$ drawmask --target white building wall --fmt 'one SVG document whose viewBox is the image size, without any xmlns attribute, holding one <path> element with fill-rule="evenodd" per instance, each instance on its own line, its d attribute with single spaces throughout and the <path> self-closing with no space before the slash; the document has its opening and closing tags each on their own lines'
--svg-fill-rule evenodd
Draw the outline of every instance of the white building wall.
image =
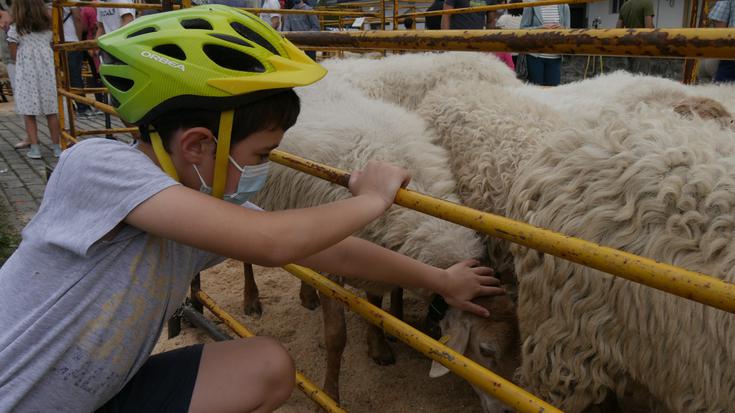
<svg viewBox="0 0 735 413">
<path fill-rule="evenodd" d="M 653 0 L 655 16 L 654 21 L 655 27 L 663 28 L 682 27 L 685 8 L 684 0 Z M 599 28 L 615 28 L 618 18 L 618 14 L 611 13 L 612 7 L 612 0 L 608 0 L 588 4 L 588 27 L 593 28 L 592 22 L 595 17 L 599 17 L 602 21 Z"/>
</svg>

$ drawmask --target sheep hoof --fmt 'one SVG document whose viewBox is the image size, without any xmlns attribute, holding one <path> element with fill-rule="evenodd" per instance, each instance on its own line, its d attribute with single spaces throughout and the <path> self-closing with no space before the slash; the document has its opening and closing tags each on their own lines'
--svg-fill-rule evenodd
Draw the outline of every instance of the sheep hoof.
<svg viewBox="0 0 735 413">
<path fill-rule="evenodd" d="M 262 306 L 259 299 L 256 298 L 255 300 L 248 302 L 244 303 L 244 314 L 248 316 L 259 318 L 262 316 L 263 311 Z"/>
<path fill-rule="evenodd" d="M 395 364 L 396 360 L 392 350 L 385 342 L 376 349 L 370 348 L 369 355 L 377 365 L 386 366 Z"/>
</svg>

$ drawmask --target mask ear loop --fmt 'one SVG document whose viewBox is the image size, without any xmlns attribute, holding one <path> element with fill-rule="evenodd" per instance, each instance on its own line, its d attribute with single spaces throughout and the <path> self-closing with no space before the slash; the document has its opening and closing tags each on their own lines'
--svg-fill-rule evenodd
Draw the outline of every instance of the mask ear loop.
<svg viewBox="0 0 735 413">
<path fill-rule="evenodd" d="M 230 146 L 234 116 L 234 110 L 230 110 L 221 112 L 220 120 L 215 162 L 214 177 L 212 192 L 212 196 L 221 199 L 223 198 L 228 169 Z"/>
<path fill-rule="evenodd" d="M 169 155 L 165 149 L 159 134 L 155 131 L 150 131 L 149 133 L 151 142 L 156 156 L 163 170 L 172 178 L 178 182 L 179 178 L 177 172 Z"/>
</svg>

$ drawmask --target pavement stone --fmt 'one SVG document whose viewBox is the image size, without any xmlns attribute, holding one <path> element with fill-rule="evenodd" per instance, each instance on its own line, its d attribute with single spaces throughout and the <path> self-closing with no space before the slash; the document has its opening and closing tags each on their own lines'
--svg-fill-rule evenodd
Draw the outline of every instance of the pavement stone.
<svg viewBox="0 0 735 413">
<path fill-rule="evenodd" d="M 28 159 L 26 155 L 27 149 L 15 150 L 13 145 L 25 138 L 25 131 L 23 118 L 13 113 L 0 113 L 0 202 L 10 209 L 9 217 L 15 227 L 19 231 L 33 218 L 41 203 L 46 183 L 46 169 L 55 167 L 57 160 L 53 155 L 52 149 L 45 118 L 37 116 L 39 135 L 39 141 L 43 158 L 39 160 Z M 80 130 L 105 128 L 105 116 L 96 116 L 91 118 L 77 119 L 76 128 Z M 111 119 L 112 127 L 125 127 L 118 119 Z M 120 139 L 130 142 L 130 136 L 121 136 Z M 89 136 L 84 138 L 101 137 L 105 136 Z"/>
</svg>

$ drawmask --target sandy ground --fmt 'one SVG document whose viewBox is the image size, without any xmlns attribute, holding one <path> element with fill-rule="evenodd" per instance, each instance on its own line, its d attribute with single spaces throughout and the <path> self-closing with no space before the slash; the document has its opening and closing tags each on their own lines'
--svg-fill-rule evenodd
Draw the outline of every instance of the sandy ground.
<svg viewBox="0 0 735 413">
<path fill-rule="evenodd" d="M 347 311 L 348 335 L 341 373 L 341 390 L 342 406 L 349 412 L 481 412 L 479 400 L 469 385 L 460 378 L 451 374 L 437 379 L 429 379 L 430 360 L 401 342 L 392 343 L 398 362 L 392 366 L 378 366 L 368 357 L 365 339 L 365 327 L 367 323 L 354 313 Z M 202 288 L 227 311 L 257 334 L 275 337 L 287 347 L 297 366 L 311 381 L 321 387 L 326 366 L 321 310 L 310 311 L 301 306 L 298 295 L 299 280 L 280 269 L 255 268 L 264 313 L 261 319 L 242 315 L 243 276 L 241 262 L 227 261 L 202 274 Z M 163 351 L 199 342 L 211 342 L 204 333 L 184 323 L 181 336 L 168 340 L 165 330 L 154 351 Z M 291 398 L 278 412 L 284 413 L 315 412 L 315 404 L 296 389 Z M 417 325 L 424 315 L 425 307 L 420 301 L 406 294 L 405 317 L 408 323 Z M 233 336 L 222 324 L 218 324 L 222 330 Z M 209 319 L 215 319 L 205 310 Z"/>
</svg>

